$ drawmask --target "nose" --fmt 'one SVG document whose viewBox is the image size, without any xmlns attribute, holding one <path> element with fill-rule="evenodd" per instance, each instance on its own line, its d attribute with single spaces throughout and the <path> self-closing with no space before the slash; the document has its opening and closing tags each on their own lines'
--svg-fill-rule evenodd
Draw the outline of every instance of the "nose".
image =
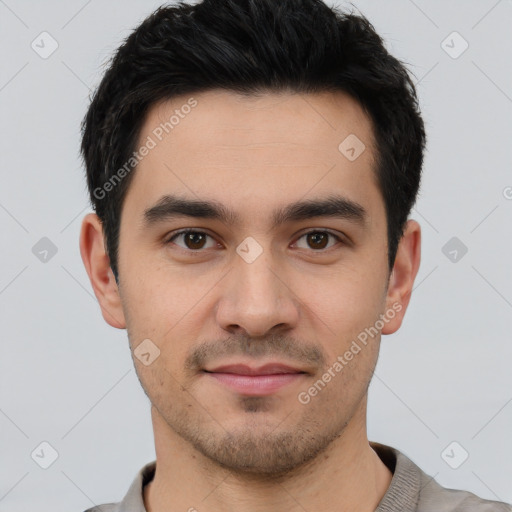
<svg viewBox="0 0 512 512">
<path fill-rule="evenodd" d="M 292 286 L 283 268 L 275 264 L 270 256 L 270 250 L 266 248 L 257 259 L 249 263 L 242 258 L 236 255 L 233 263 L 234 267 L 227 275 L 223 283 L 222 294 L 217 305 L 216 314 L 218 325 L 228 332 L 235 334 L 244 330 L 246 335 L 253 337 L 261 337 L 267 335 L 273 330 L 289 330 L 297 325 L 300 313 L 298 297 L 293 293 Z"/>
</svg>

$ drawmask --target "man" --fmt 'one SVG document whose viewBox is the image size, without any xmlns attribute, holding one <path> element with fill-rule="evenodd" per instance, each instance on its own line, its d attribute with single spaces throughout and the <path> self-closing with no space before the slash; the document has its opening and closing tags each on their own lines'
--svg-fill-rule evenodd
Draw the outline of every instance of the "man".
<svg viewBox="0 0 512 512">
<path fill-rule="evenodd" d="M 206 0 L 197 4 L 160 8 L 134 31 L 117 52 L 94 97 L 83 123 L 82 150 L 94 212 L 83 219 L 80 243 L 82 257 L 105 320 L 114 327 L 127 330 L 137 375 L 150 401 L 157 460 L 142 467 L 122 502 L 88 510 L 135 512 L 296 510 L 353 511 L 511 511 L 510 505 L 481 499 L 469 492 L 444 489 L 396 448 L 368 441 L 366 429 L 367 392 L 378 357 L 381 334 L 390 334 L 400 329 L 420 263 L 420 225 L 408 217 L 419 189 L 425 136 L 414 87 L 403 65 L 385 51 L 382 41 L 365 18 L 333 10 L 318 0 Z"/>
</svg>

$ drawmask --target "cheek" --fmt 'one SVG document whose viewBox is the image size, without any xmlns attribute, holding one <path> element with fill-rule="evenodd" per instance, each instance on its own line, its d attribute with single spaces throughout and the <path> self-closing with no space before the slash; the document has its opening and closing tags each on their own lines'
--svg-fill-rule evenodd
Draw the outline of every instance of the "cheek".
<svg viewBox="0 0 512 512">
<path fill-rule="evenodd" d="M 356 336 L 361 330 L 374 324 L 382 310 L 385 300 L 384 288 L 381 276 L 371 275 L 371 271 L 365 272 L 353 270 L 342 269 L 335 272 L 331 272 L 320 278 L 317 274 L 314 279 L 300 277 L 302 284 L 294 289 L 301 300 L 311 312 L 310 316 L 315 323 L 315 327 L 336 337 L 342 345 L 350 336 Z"/>
<path fill-rule="evenodd" d="M 136 371 L 141 385 L 152 404 L 156 406 L 162 413 L 169 414 L 178 406 L 178 411 L 195 406 L 194 399 L 187 389 L 182 383 L 180 379 L 161 357 L 147 367 L 140 364 L 136 364 Z"/>
<path fill-rule="evenodd" d="M 359 348 L 351 347 L 349 359 L 347 355 L 347 351 L 343 352 L 337 357 L 330 360 L 323 372 L 310 381 L 307 386 L 300 390 L 297 396 L 297 400 L 304 407 L 304 411 L 309 414 L 319 413 L 325 421 L 339 421 L 343 423 L 350 418 L 366 393 L 376 365 L 378 352 L 378 344 L 374 342 L 365 346 L 361 344 Z"/>
<path fill-rule="evenodd" d="M 150 330 L 155 333 L 162 335 L 175 327 L 178 331 L 182 323 L 194 311 L 201 299 L 217 281 L 210 276 L 199 278 L 189 276 L 185 270 L 161 269 L 149 259 L 139 268 L 133 267 L 133 276 L 123 289 L 123 294 L 130 317 L 138 328 Z"/>
<path fill-rule="evenodd" d="M 141 383 L 155 390 L 171 387 L 178 389 L 183 376 L 183 363 L 187 357 L 189 348 L 199 337 L 205 323 L 205 294 L 210 287 L 209 281 L 203 286 L 191 286 L 183 276 L 179 279 L 173 279 L 168 275 L 165 282 L 158 276 L 150 276 L 147 272 L 143 280 L 138 280 L 124 290 L 123 300 L 126 316 L 128 336 L 134 360 Z M 158 355 L 148 367 L 136 358 L 138 345 L 147 338 L 157 347 L 153 349 Z"/>
</svg>

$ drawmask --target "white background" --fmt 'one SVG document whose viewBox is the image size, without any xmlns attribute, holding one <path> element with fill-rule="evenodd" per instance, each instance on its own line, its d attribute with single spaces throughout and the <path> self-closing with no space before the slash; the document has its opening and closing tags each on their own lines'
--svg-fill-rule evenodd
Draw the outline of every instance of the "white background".
<svg viewBox="0 0 512 512">
<path fill-rule="evenodd" d="M 81 219 L 90 210 L 79 152 L 79 125 L 87 107 L 89 93 L 100 81 L 104 62 L 137 24 L 160 4 L 152 1 L 46 1 L 0 0 L 0 145 L 0 222 L 2 238 L 0 277 L 0 312 L 2 347 L 0 362 L 0 512 L 81 511 L 96 504 L 121 500 L 139 468 L 155 457 L 148 401 L 135 376 L 125 331 L 113 329 L 104 322 L 81 261 L 78 240 Z M 512 199 L 512 126 L 512 1 L 371 0 L 353 2 L 383 36 L 390 51 L 407 63 L 414 74 L 428 135 L 428 147 L 420 196 L 411 217 L 421 222 L 423 238 L 422 261 L 409 310 L 400 332 L 383 338 L 382 350 L 369 398 L 369 439 L 397 447 L 444 486 L 469 490 L 483 497 L 512 502 L 512 344 L 510 322 L 512 315 Z M 51 443 L 59 458 L 45 471 L 30 456 L 43 440 Z M 455 440 L 470 454 L 458 470 L 449 467 L 440 454 Z M 58 42 L 58 48 L 47 60 L 40 57 L 30 45 L 45 30 Z M 445 52 L 441 44 L 455 30 L 470 44 L 467 50 L 455 60 Z M 42 237 L 48 237 L 59 251 L 47 263 L 40 262 L 31 249 Z M 441 250 L 455 236 L 469 249 L 455 264 Z M 446 42 L 456 53 L 464 42 L 452 36 Z"/>
</svg>

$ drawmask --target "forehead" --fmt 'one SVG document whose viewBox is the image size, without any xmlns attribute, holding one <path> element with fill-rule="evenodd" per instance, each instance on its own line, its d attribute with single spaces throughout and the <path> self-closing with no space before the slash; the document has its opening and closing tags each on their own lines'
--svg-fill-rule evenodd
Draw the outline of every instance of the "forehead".
<svg viewBox="0 0 512 512">
<path fill-rule="evenodd" d="M 338 192 L 355 201 L 369 204 L 381 200 L 374 171 L 375 146 L 371 122 L 359 104 L 347 94 L 327 92 L 316 94 L 274 93 L 246 96 L 228 91 L 212 90 L 160 102 L 150 109 L 140 131 L 137 150 L 146 145 L 149 149 L 139 161 L 125 200 L 141 213 L 167 193 L 175 193 L 192 198 L 211 199 L 241 208 L 252 208 L 252 213 L 264 214 L 267 202 L 273 212 L 275 205 L 283 205 L 288 197 L 292 201 L 312 195 L 316 197 Z"/>
</svg>

